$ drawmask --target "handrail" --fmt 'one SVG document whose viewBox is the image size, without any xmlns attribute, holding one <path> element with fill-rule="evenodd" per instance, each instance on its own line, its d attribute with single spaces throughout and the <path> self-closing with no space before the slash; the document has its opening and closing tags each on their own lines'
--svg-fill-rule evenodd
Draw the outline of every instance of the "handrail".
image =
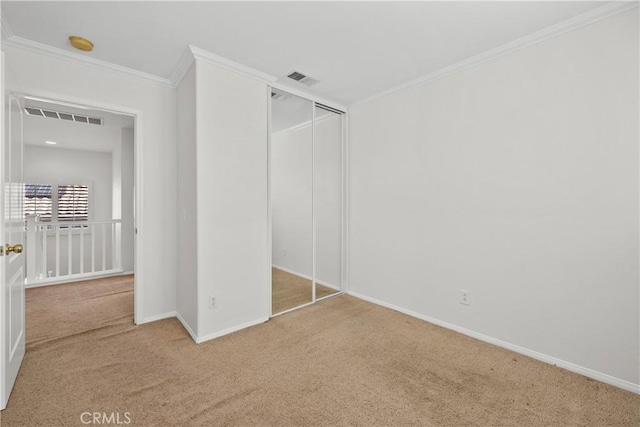
<svg viewBox="0 0 640 427">
<path fill-rule="evenodd" d="M 45 225 L 49 226 L 66 225 L 71 225 L 69 224 L 77 225 L 81 225 L 104 224 L 115 224 L 122 223 L 122 219 L 116 219 L 114 220 L 88 221 L 61 221 L 53 222 L 39 221 L 35 221 L 34 224 L 40 226 Z"/>
</svg>

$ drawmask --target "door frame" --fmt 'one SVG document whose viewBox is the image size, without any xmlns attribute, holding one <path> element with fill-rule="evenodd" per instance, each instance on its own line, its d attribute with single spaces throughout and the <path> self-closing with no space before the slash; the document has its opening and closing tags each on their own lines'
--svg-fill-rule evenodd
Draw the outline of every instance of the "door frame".
<svg viewBox="0 0 640 427">
<path fill-rule="evenodd" d="M 347 272 L 348 248 L 348 130 L 348 112 L 330 105 L 323 101 L 299 91 L 273 83 L 267 86 L 267 187 L 268 263 L 267 267 L 268 289 L 268 307 L 269 319 L 314 304 L 319 301 L 348 293 L 348 276 Z M 312 249 L 313 256 L 312 263 L 312 301 L 308 303 L 274 314 L 272 310 L 272 296 L 273 237 L 272 210 L 272 184 L 271 180 L 272 160 L 272 103 L 271 94 L 273 89 L 310 101 L 312 108 L 312 118 L 310 124 L 312 128 Z M 315 256 L 316 226 L 313 194 L 315 190 L 315 117 L 317 104 L 328 106 L 341 114 L 341 199 L 342 203 L 341 226 L 341 291 L 321 298 L 316 298 L 316 261 Z"/>
<path fill-rule="evenodd" d="M 25 98 L 55 103 L 60 105 L 78 108 L 85 108 L 117 114 L 132 116 L 134 120 L 134 151 L 135 155 L 134 168 L 134 284 L 134 324 L 139 325 L 144 323 L 143 309 L 144 305 L 144 256 L 143 243 L 144 229 L 142 220 L 143 214 L 144 177 L 143 170 L 143 114 L 142 110 L 75 97 L 56 93 L 35 91 L 33 92 L 16 92 L 15 94 Z M 2 93 L 3 97 L 7 96 L 6 91 Z M 1 220 L 4 213 L 0 213 Z"/>
</svg>

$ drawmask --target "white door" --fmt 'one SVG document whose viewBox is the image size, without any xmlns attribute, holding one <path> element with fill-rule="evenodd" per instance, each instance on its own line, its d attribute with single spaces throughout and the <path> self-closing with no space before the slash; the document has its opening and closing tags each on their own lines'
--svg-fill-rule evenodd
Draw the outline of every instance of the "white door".
<svg viewBox="0 0 640 427">
<path fill-rule="evenodd" d="M 0 278 L 2 289 L 2 323 L 0 343 L 2 347 L 2 388 L 0 407 L 5 408 L 18 373 L 25 351 L 25 256 L 22 250 L 24 245 L 25 229 L 23 210 L 23 121 L 21 100 L 12 95 L 6 95 L 5 100 L 5 133 L 0 191 L 4 193 L 1 198 L 4 203 L 4 209 L 0 209 L 0 220 L 3 226 L 0 234 L 3 255 L 0 259 L 2 264 L 2 274 Z"/>
</svg>

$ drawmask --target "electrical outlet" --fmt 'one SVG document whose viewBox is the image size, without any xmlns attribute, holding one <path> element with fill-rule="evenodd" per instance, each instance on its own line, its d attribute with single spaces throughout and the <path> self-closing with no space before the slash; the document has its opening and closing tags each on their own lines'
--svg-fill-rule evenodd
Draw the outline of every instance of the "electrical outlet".
<svg viewBox="0 0 640 427">
<path fill-rule="evenodd" d="M 460 304 L 467 305 L 471 305 L 471 292 L 466 290 L 460 289 Z"/>
<path fill-rule="evenodd" d="M 285 248 L 283 251 L 283 257 L 287 257 L 287 251 Z"/>
<path fill-rule="evenodd" d="M 217 300 L 215 296 L 210 296 L 209 303 L 209 309 L 218 309 Z"/>
</svg>

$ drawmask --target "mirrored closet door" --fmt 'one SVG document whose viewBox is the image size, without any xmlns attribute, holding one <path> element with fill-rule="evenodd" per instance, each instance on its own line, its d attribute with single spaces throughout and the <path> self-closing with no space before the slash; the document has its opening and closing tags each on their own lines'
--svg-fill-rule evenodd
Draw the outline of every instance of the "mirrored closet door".
<svg viewBox="0 0 640 427">
<path fill-rule="evenodd" d="M 316 103 L 314 113 L 314 184 L 315 256 L 315 296 L 317 300 L 342 291 L 342 187 L 342 114 L 325 106 Z"/>
<path fill-rule="evenodd" d="M 313 286 L 312 282 L 313 268 L 313 181 L 313 136 L 312 131 L 313 105 L 311 101 L 273 89 L 271 97 L 270 189 L 271 199 L 272 285 L 272 314 L 281 313 L 313 302 Z"/>
<path fill-rule="evenodd" d="M 277 89 L 271 89 L 270 196 L 272 261 L 272 315 L 281 314 L 340 293 L 343 285 L 343 115 L 338 111 Z"/>
</svg>

